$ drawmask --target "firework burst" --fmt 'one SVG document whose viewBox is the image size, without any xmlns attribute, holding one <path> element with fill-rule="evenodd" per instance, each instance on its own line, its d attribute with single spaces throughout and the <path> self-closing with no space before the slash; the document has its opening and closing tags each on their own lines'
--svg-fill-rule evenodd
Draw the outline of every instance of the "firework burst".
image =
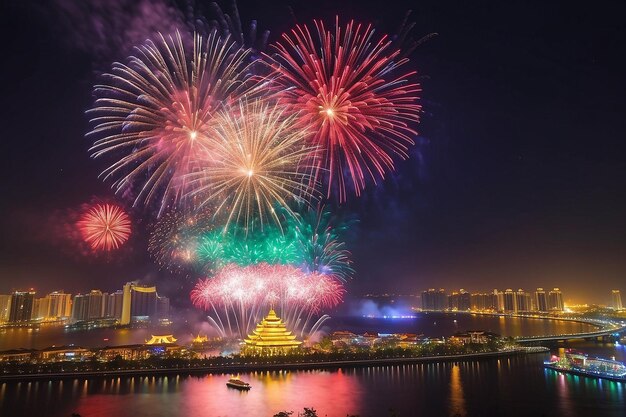
<svg viewBox="0 0 626 417">
<path fill-rule="evenodd" d="M 322 22 L 316 21 L 312 32 L 306 25 L 299 25 L 289 33 L 282 34 L 282 41 L 273 45 L 276 53 L 272 57 L 266 56 L 274 73 L 276 92 L 280 102 L 295 112 L 301 112 L 301 126 L 308 128 L 311 133 L 308 140 L 320 148 L 314 177 L 324 177 L 327 184 L 327 196 L 331 195 L 331 187 L 336 184 L 340 200 L 345 201 L 347 184 L 359 195 L 369 177 L 374 181 L 394 168 L 393 156 L 407 157 L 408 146 L 412 144 L 416 132 L 411 126 L 419 121 L 420 106 L 418 102 L 419 85 L 409 81 L 414 71 L 396 75 L 398 69 L 406 64 L 408 60 L 400 56 L 400 51 L 393 48 L 392 43 L 386 36 L 376 38 L 372 27 L 351 22 L 342 29 L 337 19 L 334 32 L 328 31 Z"/>
<path fill-rule="evenodd" d="M 218 109 L 247 94 L 252 94 L 261 84 L 249 82 L 249 51 L 241 49 L 227 37 L 223 40 L 214 30 L 205 38 L 195 34 L 190 53 L 178 31 L 173 37 L 160 35 L 156 43 L 150 40 L 136 49 L 137 55 L 129 58 L 128 64 L 114 63 L 111 74 L 104 74 L 108 84 L 94 86 L 95 105 L 88 113 L 94 126 L 88 136 L 97 138 L 90 151 L 94 159 L 107 156 L 113 159 L 112 164 L 101 173 L 105 180 L 110 179 L 116 192 L 129 189 L 134 197 L 134 204 L 155 202 L 160 212 L 180 202 L 186 191 L 185 175 L 194 170 L 193 156 L 202 150 L 214 115 Z"/>
<path fill-rule="evenodd" d="M 198 241 L 200 237 L 211 229 L 210 219 L 207 213 L 186 214 L 179 211 L 169 211 L 156 221 L 152 227 L 148 243 L 149 253 L 160 267 L 175 273 L 193 270 L 202 269 L 197 258 Z"/>
<path fill-rule="evenodd" d="M 346 231 L 351 223 L 336 224 L 331 213 L 321 206 L 317 209 L 310 208 L 302 214 L 298 214 L 297 219 L 291 221 L 290 230 L 294 230 L 296 246 L 297 263 L 304 272 L 311 273 L 316 273 L 330 275 L 345 282 L 355 271 L 352 267 L 351 254 L 346 248 L 345 242 L 341 238 L 341 234 Z"/>
<path fill-rule="evenodd" d="M 309 327 L 311 319 L 323 309 L 333 307 L 340 303 L 345 291 L 341 283 L 332 277 L 321 274 L 307 274 L 295 267 L 286 265 L 271 265 L 263 263 L 256 265 L 242 267 L 231 264 L 224 267 L 212 278 L 199 281 L 191 294 L 192 302 L 198 307 L 207 310 L 218 331 L 224 336 L 245 337 L 256 323 L 260 320 L 270 307 L 274 307 L 290 328 L 303 334 Z"/>
<path fill-rule="evenodd" d="M 217 122 L 208 151 L 199 153 L 199 169 L 188 176 L 191 187 L 190 197 L 197 201 L 200 206 L 211 204 L 216 206 L 216 215 L 224 215 L 226 228 L 232 223 L 240 224 L 247 233 L 258 223 L 261 227 L 269 220 L 280 226 L 281 220 L 274 206 L 283 207 L 290 215 L 289 201 L 307 201 L 314 197 L 308 165 L 310 156 L 315 149 L 305 143 L 306 131 L 296 127 L 298 114 L 288 113 L 277 105 L 271 105 L 258 100 L 248 101 L 242 100 L 236 108 L 220 111 L 216 118 Z"/>
<path fill-rule="evenodd" d="M 89 208 L 81 217 L 77 223 L 77 226 L 82 238 L 89 246 L 94 251 L 109 251 L 117 249 L 127 241 L 131 232 L 131 224 L 129 216 L 118 206 L 109 204 L 98 204 Z"/>
</svg>

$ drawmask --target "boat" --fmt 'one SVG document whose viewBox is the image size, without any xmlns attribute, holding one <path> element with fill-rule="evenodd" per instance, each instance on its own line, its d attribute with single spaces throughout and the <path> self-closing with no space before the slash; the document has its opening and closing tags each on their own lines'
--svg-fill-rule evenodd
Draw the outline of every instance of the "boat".
<svg viewBox="0 0 626 417">
<path fill-rule="evenodd" d="M 252 386 L 248 383 L 243 381 L 238 377 L 231 377 L 226 384 L 228 387 L 237 389 L 242 390 L 249 390 Z"/>
<path fill-rule="evenodd" d="M 544 367 L 553 370 L 576 375 L 598 378 L 621 382 L 626 382 L 626 364 L 615 360 L 595 357 L 590 358 L 587 354 L 571 350 L 565 350 L 561 356 L 553 355 L 549 361 L 544 361 Z"/>
</svg>

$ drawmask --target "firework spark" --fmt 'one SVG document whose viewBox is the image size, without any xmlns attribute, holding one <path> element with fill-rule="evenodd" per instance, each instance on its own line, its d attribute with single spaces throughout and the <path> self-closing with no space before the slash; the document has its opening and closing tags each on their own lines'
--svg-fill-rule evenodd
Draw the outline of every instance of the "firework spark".
<svg viewBox="0 0 626 417">
<path fill-rule="evenodd" d="M 211 228 L 210 215 L 206 212 L 201 212 L 189 214 L 179 211 L 169 211 L 159 218 L 152 227 L 148 243 L 148 249 L 150 254 L 159 266 L 172 272 L 177 273 L 203 270 L 204 263 L 198 262 L 198 249 L 200 237 L 209 232 Z"/>
<path fill-rule="evenodd" d="M 352 267 L 351 254 L 346 248 L 345 242 L 341 238 L 341 234 L 346 231 L 350 223 L 336 224 L 331 212 L 321 206 L 317 209 L 310 208 L 302 214 L 298 213 L 297 219 L 291 221 L 289 229 L 294 231 L 296 244 L 297 263 L 303 271 L 310 273 L 317 273 L 331 275 L 344 282 L 355 272 Z"/>
<path fill-rule="evenodd" d="M 198 307 L 206 310 L 221 334 L 244 338 L 254 325 L 266 314 L 269 307 L 273 306 L 291 329 L 303 333 L 308 329 L 311 318 L 323 309 L 334 307 L 340 303 L 345 291 L 340 282 L 329 276 L 321 274 L 307 274 L 295 267 L 284 265 L 271 265 L 263 263 L 256 265 L 242 267 L 231 264 L 221 269 L 215 277 L 199 281 L 191 294 L 192 302 Z"/>
<path fill-rule="evenodd" d="M 216 215 L 224 214 L 227 229 L 231 223 L 239 224 L 247 231 L 251 230 L 257 222 L 261 227 L 270 220 L 280 225 L 281 219 L 274 207 L 278 205 L 292 215 L 288 202 L 295 201 L 306 201 L 314 197 L 308 166 L 310 155 L 315 149 L 305 143 L 306 130 L 296 128 L 297 114 L 288 114 L 283 108 L 256 100 L 250 102 L 242 100 L 237 108 L 220 111 L 216 117 L 217 121 L 209 151 L 198 154 L 199 170 L 188 176 L 191 187 L 190 197 L 199 202 L 200 207 L 206 204 L 216 204 Z"/>
<path fill-rule="evenodd" d="M 199 261 L 206 263 L 210 269 L 222 267 L 227 264 L 232 263 L 242 266 L 264 263 L 275 264 L 296 264 L 298 257 L 296 252 L 297 244 L 293 230 L 283 230 L 274 225 L 266 225 L 263 229 L 254 228 L 243 238 L 245 232 L 234 228 L 210 231 L 199 238 L 197 248 L 197 257 Z"/>
<path fill-rule="evenodd" d="M 129 216 L 119 207 L 111 204 L 97 204 L 82 215 L 77 224 L 78 229 L 83 239 L 90 247 L 93 251 L 109 251 L 117 249 L 128 240 L 131 232 L 131 224 Z"/>
<path fill-rule="evenodd" d="M 111 74 L 105 74 L 107 84 L 94 86 L 95 105 L 88 113 L 94 126 L 88 136 L 98 138 L 89 151 L 95 159 L 105 156 L 114 158 L 113 163 L 101 173 L 105 180 L 110 178 L 117 193 L 129 189 L 134 196 L 134 204 L 154 202 L 159 206 L 159 212 L 180 202 L 186 191 L 185 175 L 193 170 L 193 155 L 202 151 L 214 115 L 218 109 L 247 94 L 252 94 L 261 84 L 249 82 L 249 50 L 240 49 L 228 36 L 224 40 L 214 31 L 205 38 L 195 34 L 191 54 L 185 46 L 185 42 L 178 31 L 173 37 L 160 35 L 156 43 L 150 40 L 136 49 L 137 55 L 129 58 L 128 64 L 114 63 Z"/>
<path fill-rule="evenodd" d="M 321 21 L 315 21 L 313 33 L 306 25 L 299 25 L 289 33 L 282 34 L 283 41 L 273 45 L 276 52 L 272 57 L 265 55 L 273 69 L 279 102 L 295 111 L 299 111 L 302 125 L 312 131 L 309 140 L 320 148 L 315 178 L 323 176 L 327 184 L 327 195 L 331 195 L 331 188 L 335 183 L 341 202 L 346 199 L 346 185 L 354 188 L 355 193 L 359 195 L 369 177 L 374 181 L 394 168 L 393 155 L 407 158 L 408 145 L 412 144 L 416 132 L 411 126 L 419 121 L 420 106 L 418 102 L 419 85 L 409 81 L 415 72 L 393 75 L 409 60 L 400 56 L 400 51 L 393 48 L 391 41 L 385 35 L 376 40 L 373 28 L 351 22 L 343 29 L 337 19 L 334 33 L 327 29 Z"/>
</svg>

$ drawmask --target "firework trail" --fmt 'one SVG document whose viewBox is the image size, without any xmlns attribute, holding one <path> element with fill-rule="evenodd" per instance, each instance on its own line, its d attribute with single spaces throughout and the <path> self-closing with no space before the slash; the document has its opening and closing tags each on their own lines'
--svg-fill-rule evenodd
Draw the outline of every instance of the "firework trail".
<svg viewBox="0 0 626 417">
<path fill-rule="evenodd" d="M 131 224 L 129 216 L 118 206 L 109 204 L 98 204 L 89 208 L 81 217 L 77 223 L 77 227 L 83 240 L 88 244 L 93 251 L 109 251 L 117 249 L 128 240 L 131 232 Z"/>
<path fill-rule="evenodd" d="M 156 42 L 150 40 L 136 49 L 136 55 L 129 58 L 128 64 L 114 63 L 112 73 L 103 75 L 108 83 L 94 87 L 95 105 L 88 113 L 94 126 L 87 136 L 97 138 L 90 151 L 94 158 L 109 157 L 114 161 L 102 174 L 105 180 L 112 180 L 115 192 L 130 191 L 135 204 L 155 202 L 159 208 L 159 214 L 179 203 L 188 188 L 184 177 L 194 170 L 194 155 L 205 150 L 215 113 L 221 108 L 247 94 L 252 94 L 261 84 L 250 82 L 248 56 L 250 51 L 241 49 L 228 38 L 222 39 L 214 30 L 206 39 L 195 34 L 191 53 L 185 46 L 185 41 L 178 31 L 173 37 L 160 35 Z"/>
<path fill-rule="evenodd" d="M 344 282 L 355 272 L 352 267 L 351 254 L 346 248 L 345 242 L 341 238 L 341 234 L 347 231 L 350 223 L 336 225 L 331 212 L 321 206 L 316 209 L 309 208 L 303 214 L 298 213 L 296 219 L 290 221 L 290 230 L 294 231 L 297 247 L 295 251 L 297 255 L 297 263 L 304 272 L 330 275 Z"/>
<path fill-rule="evenodd" d="M 216 206 L 215 215 L 224 217 L 226 230 L 233 223 L 242 226 L 246 233 L 257 224 L 262 228 L 269 220 L 280 226 L 281 220 L 275 208 L 276 204 L 293 216 L 288 203 L 295 201 L 307 201 L 316 197 L 310 175 L 310 157 L 315 148 L 306 144 L 305 139 L 307 132 L 301 128 L 296 128 L 298 114 L 288 113 L 277 105 L 255 100 L 251 101 L 241 100 L 238 107 L 220 111 L 216 118 L 217 122 L 210 147 L 207 151 L 198 153 L 198 170 L 188 175 L 190 190 L 189 196 L 201 207 L 207 204 Z"/>
<path fill-rule="evenodd" d="M 345 291 L 340 282 L 329 276 L 318 274 L 307 274 L 295 267 L 286 265 L 271 265 L 264 263 L 245 267 L 230 264 L 221 269 L 214 277 L 199 281 L 191 294 L 192 302 L 198 307 L 206 310 L 222 336 L 242 338 L 248 335 L 253 326 L 261 320 L 270 307 L 274 307 L 292 331 L 299 331 L 302 335 L 308 329 L 311 319 L 324 308 L 331 308 L 340 303 Z"/>
<path fill-rule="evenodd" d="M 415 74 L 410 71 L 399 75 L 395 74 L 409 61 L 394 48 L 387 36 L 375 37 L 373 28 L 352 22 L 341 28 L 337 19 L 334 32 L 327 29 L 321 21 L 315 21 L 313 31 L 307 25 L 299 25 L 290 32 L 282 35 L 282 41 L 272 45 L 276 52 L 271 56 L 265 55 L 273 72 L 278 101 L 295 112 L 300 112 L 300 125 L 310 130 L 309 141 L 320 149 L 314 178 L 322 177 L 327 184 L 327 195 L 331 196 L 331 189 L 336 185 L 340 201 L 346 201 L 346 186 L 352 187 L 358 196 L 370 177 L 374 182 L 394 168 L 393 155 L 406 159 L 408 146 L 413 144 L 413 138 L 417 133 L 411 125 L 418 123 L 421 106 L 417 103 L 420 86 L 408 80 Z"/>
</svg>

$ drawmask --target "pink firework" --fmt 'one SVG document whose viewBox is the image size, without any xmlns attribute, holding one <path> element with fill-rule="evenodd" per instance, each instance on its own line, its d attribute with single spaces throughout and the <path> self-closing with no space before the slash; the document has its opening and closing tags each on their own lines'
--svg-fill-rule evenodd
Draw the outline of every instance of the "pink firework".
<svg viewBox="0 0 626 417">
<path fill-rule="evenodd" d="M 271 57 L 267 56 L 276 79 L 276 92 L 281 103 L 300 113 L 301 123 L 312 132 L 310 139 L 320 150 L 316 158 L 317 174 L 326 173 L 329 196 L 333 183 L 337 185 L 340 200 L 345 200 L 347 183 L 351 185 L 358 196 L 364 187 L 367 178 L 377 179 L 394 168 L 393 155 L 408 158 L 407 150 L 417 132 L 410 126 L 418 123 L 421 107 L 418 103 L 419 84 L 408 81 L 416 72 L 397 73 L 409 60 L 400 56 L 400 51 L 395 49 L 387 36 L 376 38 L 372 27 L 351 22 L 343 29 L 337 19 L 334 33 L 326 29 L 322 21 L 314 21 L 314 36 L 306 25 L 299 25 L 289 33 L 282 34 L 283 41 L 272 45 L 277 52 Z"/>
<path fill-rule="evenodd" d="M 195 306 L 207 310 L 213 323 L 221 334 L 245 337 L 250 330 L 267 312 L 270 307 L 274 308 L 292 330 L 305 332 L 313 315 L 320 313 L 322 309 L 334 307 L 341 302 L 345 291 L 340 282 L 332 276 L 321 274 L 308 274 L 295 267 L 287 265 L 271 265 L 263 263 L 244 267 L 230 264 L 221 269 L 214 277 L 200 280 L 190 295 Z"/>
<path fill-rule="evenodd" d="M 128 64 L 114 63 L 112 72 L 104 75 L 106 84 L 94 86 L 95 104 L 89 112 L 94 129 L 87 136 L 96 139 L 90 151 L 94 158 L 109 158 L 110 165 L 101 175 L 112 182 L 117 193 L 129 190 L 135 195 L 135 204 L 153 202 L 162 211 L 179 203 L 187 189 L 184 176 L 193 171 L 194 155 L 205 150 L 210 139 L 213 114 L 231 101 L 253 92 L 257 84 L 249 84 L 249 50 L 240 49 L 229 37 L 223 38 L 214 30 L 206 38 L 196 34 L 190 49 L 178 32 L 173 36 L 158 35 L 157 41 L 149 41 L 136 49 L 136 55 L 129 58 Z"/>
<path fill-rule="evenodd" d="M 90 247 L 93 251 L 109 251 L 117 249 L 128 240 L 131 232 L 131 224 L 129 216 L 118 206 L 109 204 L 97 204 L 83 214 L 77 224 L 77 226 L 83 239 Z"/>
</svg>

